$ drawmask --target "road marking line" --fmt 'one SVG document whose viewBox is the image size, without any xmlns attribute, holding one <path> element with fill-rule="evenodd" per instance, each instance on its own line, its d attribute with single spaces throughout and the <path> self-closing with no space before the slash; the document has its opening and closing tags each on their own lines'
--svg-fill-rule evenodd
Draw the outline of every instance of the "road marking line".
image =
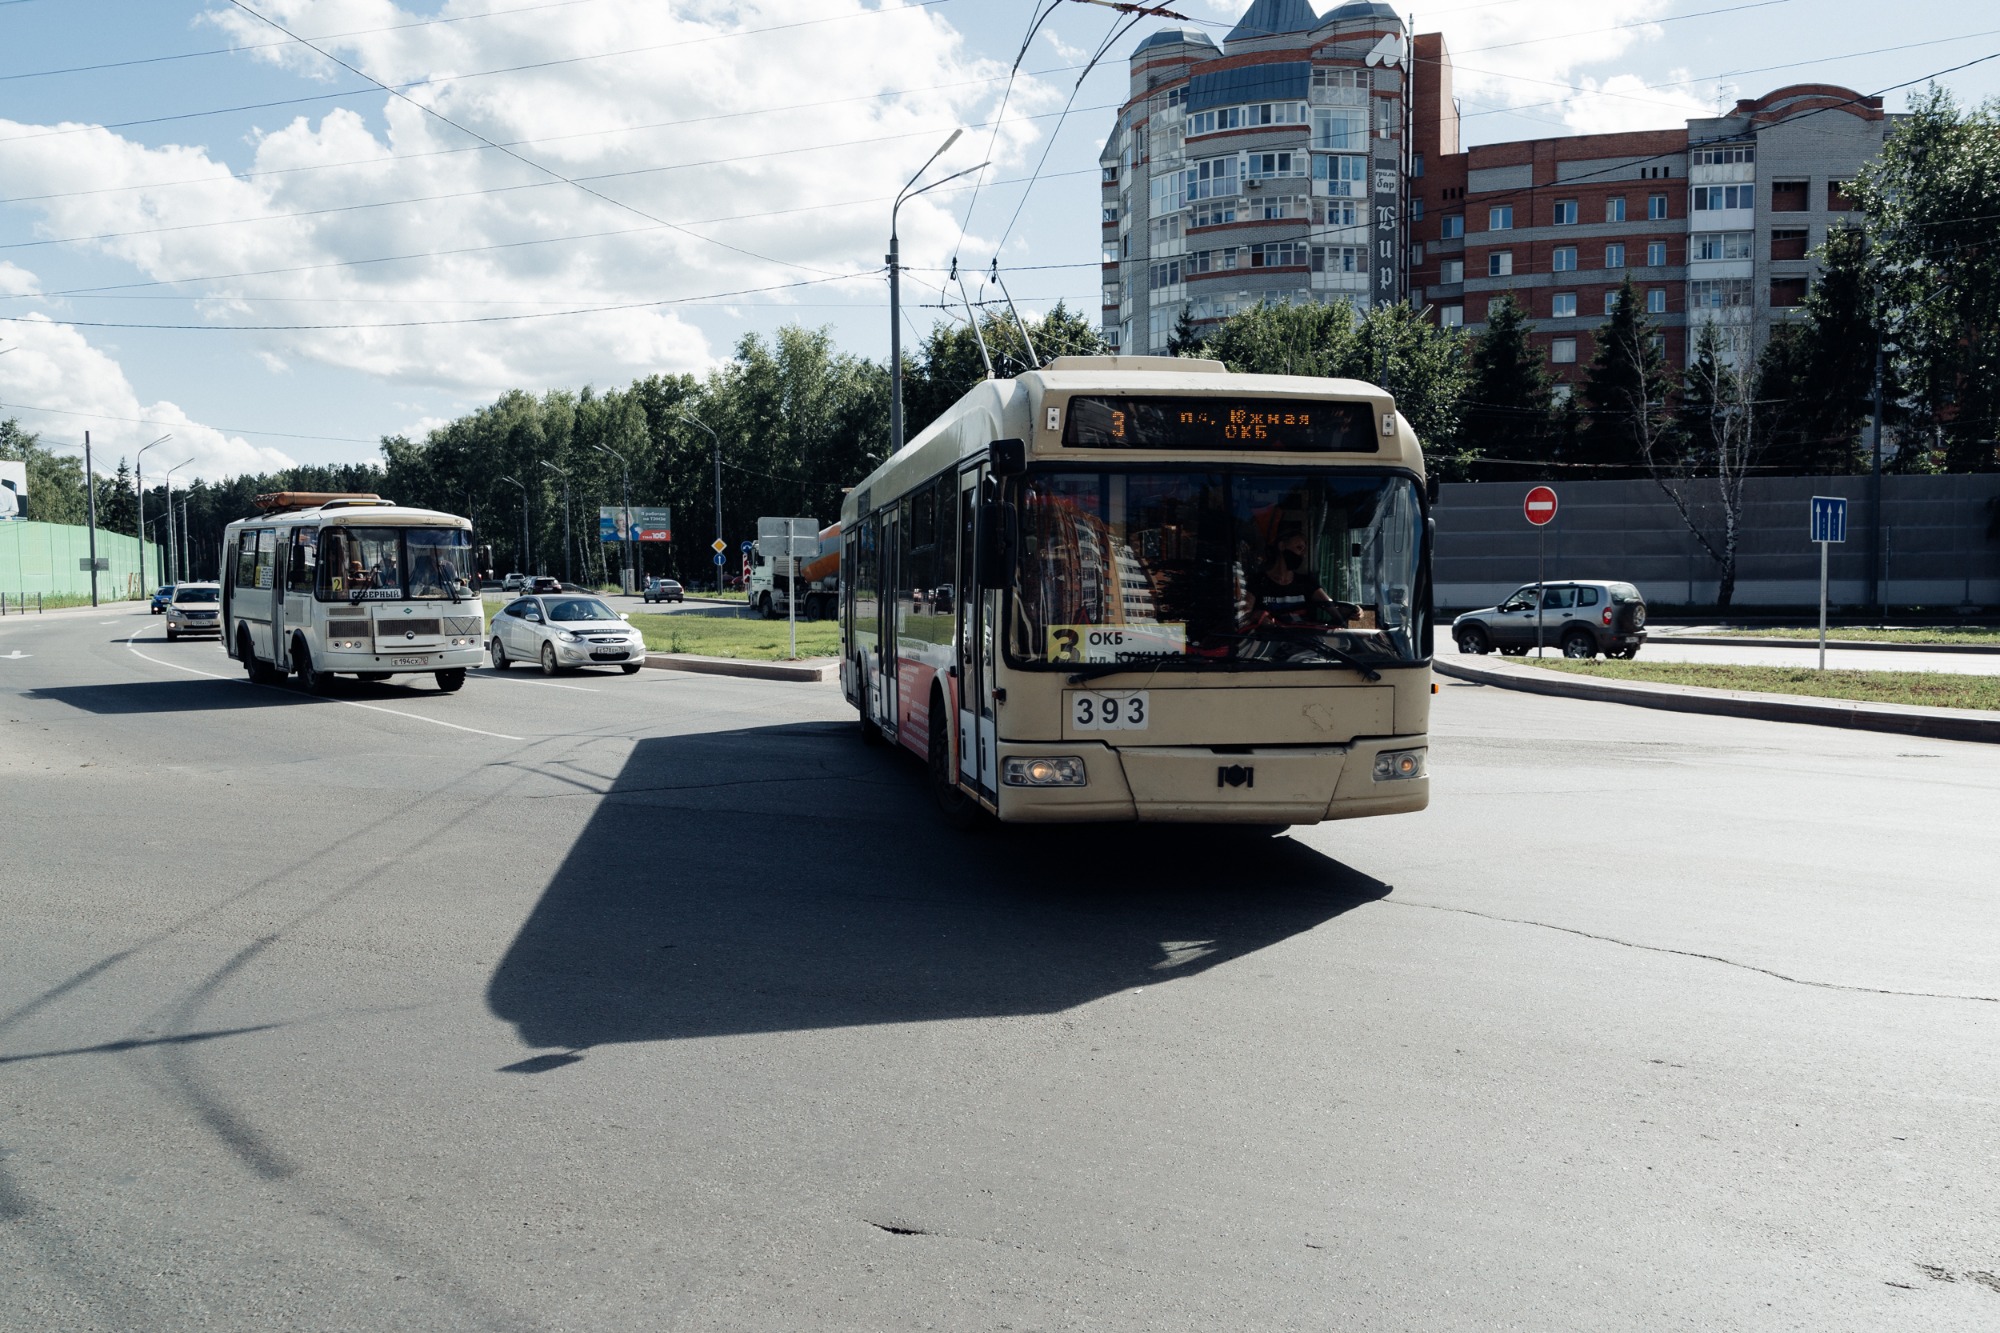
<svg viewBox="0 0 2000 1333">
<path fill-rule="evenodd" d="M 599 691 L 593 688 L 558 684 L 551 682 L 519 679 L 489 669 L 483 669 L 477 678 L 484 679 L 507 680 L 516 684 L 594 693 Z"/>
<path fill-rule="evenodd" d="M 369 710 L 489 737 L 524 742 L 523 737 L 487 731 L 441 720 L 350 700 L 327 699 L 322 696 L 323 701 Z M 242 679 L 235 676 L 209 672 L 156 658 L 139 650 L 133 642 L 138 632 L 136 629 L 127 641 L 129 650 L 143 659 L 161 665 L 218 680 L 233 681 Z"/>
</svg>

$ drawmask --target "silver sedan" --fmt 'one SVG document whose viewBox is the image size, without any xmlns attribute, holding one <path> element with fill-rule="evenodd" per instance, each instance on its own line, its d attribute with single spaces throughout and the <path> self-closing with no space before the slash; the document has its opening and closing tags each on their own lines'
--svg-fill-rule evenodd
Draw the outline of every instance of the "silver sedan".
<svg viewBox="0 0 2000 1333">
<path fill-rule="evenodd" d="M 525 596 L 508 604 L 491 620 L 489 650 L 493 667 L 504 671 L 516 663 L 539 663 L 544 673 L 550 675 L 584 666 L 617 666 L 628 675 L 638 672 L 647 653 L 641 634 L 601 599 L 585 594 Z"/>
</svg>

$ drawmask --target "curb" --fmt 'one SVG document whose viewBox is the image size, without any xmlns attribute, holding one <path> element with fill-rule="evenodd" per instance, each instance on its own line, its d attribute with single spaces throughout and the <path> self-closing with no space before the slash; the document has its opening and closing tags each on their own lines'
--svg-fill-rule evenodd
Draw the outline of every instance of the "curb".
<svg viewBox="0 0 2000 1333">
<path fill-rule="evenodd" d="M 1893 642 L 1837 639 L 1829 637 L 1826 644 L 1827 649 L 2000 655 L 2000 644 L 1993 647 L 1965 644 L 1897 643 Z M 1704 646 L 1783 647 L 1817 650 L 1817 639 L 1806 640 L 1741 636 L 1689 635 L 1659 633 L 1649 635 L 1648 643 L 1674 643 Z"/>
<path fill-rule="evenodd" d="M 648 653 L 644 665 L 652 668 L 755 679 L 815 683 L 838 678 L 839 659 L 808 659 L 796 662 L 772 662 L 702 657 L 680 654 Z"/>
<path fill-rule="evenodd" d="M 1698 687 L 1582 678 L 1533 668 L 1511 668 L 1488 664 L 1473 665 L 1439 658 L 1432 661 L 1435 672 L 1448 677 L 1542 695 L 1575 698 L 1710 715 L 1846 728 L 1968 742 L 2000 743 L 2000 715 L 1968 710 L 1894 705 L 1709 689 Z"/>
</svg>

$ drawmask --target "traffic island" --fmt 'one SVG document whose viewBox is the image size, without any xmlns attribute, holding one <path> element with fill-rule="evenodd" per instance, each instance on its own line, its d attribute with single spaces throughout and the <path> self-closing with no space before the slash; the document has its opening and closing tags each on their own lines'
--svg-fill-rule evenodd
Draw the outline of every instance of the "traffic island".
<svg viewBox="0 0 2000 1333">
<path fill-rule="evenodd" d="M 839 659 L 821 658 L 792 661 L 759 661 L 706 657 L 683 654 L 648 652 L 644 665 L 652 668 L 754 679 L 816 683 L 838 678 Z"/>
<path fill-rule="evenodd" d="M 1434 659 L 1437 674 L 1456 679 L 1550 696 L 1588 699 L 1675 711 L 1877 731 L 1939 739 L 2000 743 L 2000 709 L 1942 707 L 1742 689 L 1725 689 L 1586 674 L 1581 663 L 1568 668 L 1463 657 Z M 2000 690 L 2000 680 L 1972 677 L 1971 689 Z M 1888 675 L 1873 672 L 1832 674 Z M 1599 665 L 1625 668 L 1626 663 Z"/>
</svg>

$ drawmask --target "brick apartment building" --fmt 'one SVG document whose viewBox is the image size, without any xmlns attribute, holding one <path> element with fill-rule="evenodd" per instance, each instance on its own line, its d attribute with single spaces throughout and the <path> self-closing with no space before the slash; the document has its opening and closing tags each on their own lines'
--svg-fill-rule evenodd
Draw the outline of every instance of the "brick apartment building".
<svg viewBox="0 0 2000 1333">
<path fill-rule="evenodd" d="M 1527 311 L 1559 382 L 1574 382 L 1594 354 L 1593 333 L 1626 277 L 1640 290 L 1672 365 L 1685 364 L 1691 322 L 1716 321 L 1739 351 L 1749 352 L 1802 301 L 1816 273 L 1807 253 L 1852 214 L 1842 185 L 1879 151 L 1892 122 L 1877 99 L 1829 85 L 1792 85 L 1670 129 L 1514 141 L 1462 150 L 1449 51 L 1441 34 L 1420 34 L 1411 43 L 1391 6 L 1359 0 L 1318 15 L 1307 0 L 1257 0 L 1218 47 L 1199 29 L 1165 28 L 1144 39 L 1132 54 L 1130 96 L 1103 151 L 1104 336 L 1117 347 L 1160 352 L 1184 307 L 1200 328 L 1258 302 L 1344 300 L 1360 305 L 1405 298 L 1444 324 L 1480 331 L 1490 302 L 1510 291 Z"/>
</svg>

